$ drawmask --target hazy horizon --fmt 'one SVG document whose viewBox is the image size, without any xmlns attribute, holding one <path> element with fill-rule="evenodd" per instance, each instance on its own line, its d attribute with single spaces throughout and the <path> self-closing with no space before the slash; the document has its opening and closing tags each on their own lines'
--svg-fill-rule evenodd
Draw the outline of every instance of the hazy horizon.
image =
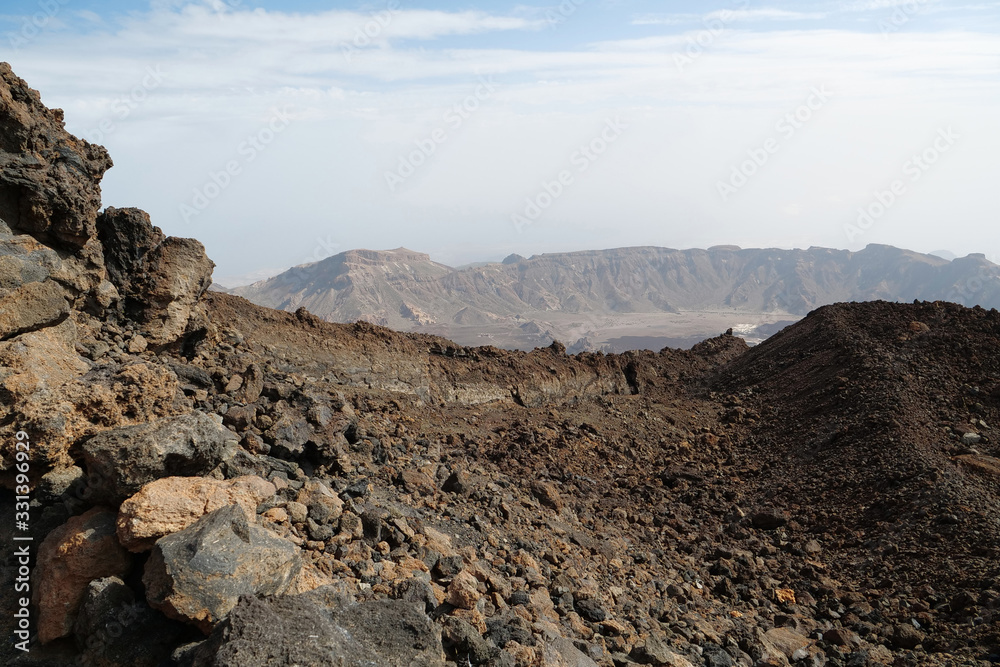
<svg viewBox="0 0 1000 667">
<path fill-rule="evenodd" d="M 665 246 L 623 246 L 604 248 L 591 248 L 578 250 L 535 253 L 524 255 L 520 253 L 509 253 L 503 257 L 491 257 L 456 265 L 450 265 L 439 261 L 430 253 L 425 253 L 419 249 L 399 247 L 393 248 L 354 248 L 336 253 L 322 259 L 328 259 L 354 250 L 380 252 L 391 252 L 397 250 L 406 250 L 426 254 L 432 262 L 445 265 L 454 270 L 458 270 L 493 263 L 499 263 L 512 254 L 517 254 L 529 259 L 536 256 L 569 254 L 583 252 L 605 252 L 646 247 L 656 247 L 684 252 L 692 250 L 711 250 L 716 247 L 732 246 L 734 244 L 721 244 L 704 248 L 669 248 Z M 246 286 L 267 280 L 293 268 L 314 264 L 324 260 L 295 265 L 282 269 L 262 270 L 248 274 L 232 276 L 216 276 L 212 282 L 228 289 Z M 950 262 L 971 255 L 984 255 L 991 263 L 1000 265 L 999 258 L 981 253 L 970 253 L 960 256 L 945 249 L 924 253 Z M 740 247 L 740 250 L 808 250 L 811 248 L 760 248 Z M 902 250 L 912 250 L 907 248 L 898 248 Z"/>
<path fill-rule="evenodd" d="M 116 0 L 15 0 L 0 14 L 0 54 L 52 107 L 63 107 L 69 131 L 107 147 L 116 163 L 104 180 L 104 205 L 143 207 L 166 233 L 203 241 L 221 279 L 268 274 L 354 248 L 412 248 L 450 266 L 520 255 L 645 245 L 690 248 L 724 245 L 786 248 L 816 246 L 857 250 L 876 242 L 916 251 L 1000 256 L 1000 238 L 991 194 L 1000 139 L 995 120 L 1000 110 L 1000 2 L 953 4 L 932 0 L 871 0 L 835 2 L 653 2 L 649 0 L 571 0 L 537 3 L 378 0 L 374 2 L 160 0 L 136 6 Z"/>
</svg>

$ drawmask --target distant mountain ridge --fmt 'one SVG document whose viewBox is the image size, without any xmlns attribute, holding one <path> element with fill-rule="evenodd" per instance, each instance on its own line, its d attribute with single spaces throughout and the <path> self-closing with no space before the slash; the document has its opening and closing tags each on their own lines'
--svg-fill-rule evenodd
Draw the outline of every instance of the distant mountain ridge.
<svg viewBox="0 0 1000 667">
<path fill-rule="evenodd" d="M 884 245 L 871 245 L 858 252 L 814 247 L 807 249 L 744 249 L 734 246 L 682 250 L 657 247 L 637 247 L 537 255 L 526 259 L 513 254 L 502 262 L 455 269 L 432 261 L 428 255 L 401 248 L 387 251 L 353 250 L 289 270 L 277 276 L 231 291 L 261 305 L 287 310 L 305 309 L 328 321 L 349 322 L 361 319 L 403 331 L 423 327 L 476 327 L 508 322 L 521 327 L 539 313 L 586 315 L 590 317 L 627 314 L 664 314 L 722 309 L 747 313 L 787 313 L 797 319 L 815 308 L 835 302 L 883 300 L 891 301 L 944 300 L 990 308 L 1000 306 L 1000 268 L 978 253 L 954 261 Z"/>
</svg>

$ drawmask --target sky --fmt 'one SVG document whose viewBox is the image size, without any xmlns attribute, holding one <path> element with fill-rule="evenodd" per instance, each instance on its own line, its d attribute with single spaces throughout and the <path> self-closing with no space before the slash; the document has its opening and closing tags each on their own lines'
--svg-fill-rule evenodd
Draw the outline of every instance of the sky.
<svg viewBox="0 0 1000 667">
<path fill-rule="evenodd" d="M 0 56 L 52 106 L 64 109 L 68 131 L 108 148 L 115 163 L 103 181 L 104 205 L 142 207 L 167 234 L 203 241 L 221 283 L 233 285 L 354 248 L 411 248 L 451 266 L 521 255 L 639 245 L 862 248 L 871 243 L 1000 259 L 1000 222 L 996 203 L 1000 124 L 1000 0 L 677 1 L 621 0 L 478 1 L 384 0 L 361 2 L 230 0 L 127 2 L 114 0 L 6 0 L 0 10 Z"/>
</svg>

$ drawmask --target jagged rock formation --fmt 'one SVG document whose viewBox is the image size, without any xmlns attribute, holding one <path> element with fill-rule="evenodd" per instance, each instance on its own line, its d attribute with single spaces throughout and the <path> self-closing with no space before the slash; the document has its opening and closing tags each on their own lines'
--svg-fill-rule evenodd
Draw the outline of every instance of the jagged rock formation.
<svg viewBox="0 0 1000 667">
<path fill-rule="evenodd" d="M 19 245 L 26 255 L 43 248 L 15 239 L 18 234 L 27 234 L 52 250 L 72 254 L 56 262 L 54 253 L 48 252 L 43 262 L 19 280 L 8 274 L 3 282 L 13 281 L 15 290 L 21 284 L 50 279 L 68 290 L 67 297 L 80 298 L 97 290 L 102 280 L 100 247 L 95 238 L 97 213 L 100 206 L 100 179 L 113 163 L 104 148 L 73 137 L 64 131 L 62 111 L 47 109 L 41 102 L 40 95 L 14 74 L 6 63 L 0 63 L 0 217 L 6 224 L 0 231 L 0 240 L 10 247 Z M 4 261 L 7 266 L 27 260 L 24 255 L 4 252 L 5 256 L 22 258 Z"/>
<path fill-rule="evenodd" d="M 4 297 L 27 287 L 38 299 L 6 299 L 0 355 L 0 450 L 3 454 L 1 539 L 34 536 L 30 571 L 32 630 L 25 652 L 4 643 L 0 661 L 12 665 L 392 665 L 582 666 L 987 665 L 1000 659 L 1000 498 L 996 489 L 1000 468 L 1000 313 L 940 302 L 845 304 L 824 307 L 753 350 L 729 333 L 687 349 L 569 356 L 559 343 L 527 353 L 461 346 L 430 335 L 402 334 L 369 324 L 333 324 L 308 313 L 270 310 L 229 294 L 205 292 L 211 266 L 196 243 L 165 239 L 141 211 L 109 209 L 99 216 L 81 194 L 78 211 L 50 219 L 93 221 L 72 234 L 4 212 L 1 261 Z M 36 145 L 80 146 L 22 82 L 2 67 L 0 126 L 45 137 L 4 148 L 3 165 L 29 164 Z M 9 624 L 20 602 L 14 584 L 25 575 L 15 558 L 0 571 L 0 605 Z M 17 473 L 30 480 L 30 527 L 15 526 Z M 55 203 L 76 185 L 97 193 L 97 175 L 81 181 L 76 170 L 66 184 L 52 184 Z M 30 441 L 30 466 L 18 471 L 17 432 Z M 0 178 L 0 192 L 21 192 L 16 169 Z"/>
<path fill-rule="evenodd" d="M 0 366 L 0 391 L 11 414 L 0 425 L 0 476 L 9 475 L 13 461 L 13 434 L 21 428 L 37 438 L 36 461 L 40 466 L 69 465 L 68 446 L 86 436 L 113 426 L 137 423 L 176 413 L 177 379 L 169 368 L 134 357 L 125 364 L 118 363 L 123 353 L 141 353 L 145 348 L 184 344 L 187 335 L 197 337 L 206 324 L 198 300 L 210 283 L 212 264 L 197 241 L 165 238 L 140 211 L 108 209 L 99 215 L 101 178 L 112 162 L 104 149 L 68 135 L 63 126 L 62 112 L 42 106 L 39 94 L 12 73 L 8 65 L 0 63 Z M 97 340 L 102 326 L 118 321 L 131 333 L 129 342 Z"/>
<path fill-rule="evenodd" d="M 201 243 L 195 240 L 165 236 L 159 228 L 152 226 L 147 213 L 137 209 L 116 209 L 109 206 L 98 218 L 97 226 L 108 276 L 120 294 L 119 307 L 122 315 L 140 325 L 142 334 L 154 345 L 167 345 L 204 326 L 206 322 L 198 305 L 201 297 L 210 286 L 214 263 L 209 260 Z"/>
</svg>

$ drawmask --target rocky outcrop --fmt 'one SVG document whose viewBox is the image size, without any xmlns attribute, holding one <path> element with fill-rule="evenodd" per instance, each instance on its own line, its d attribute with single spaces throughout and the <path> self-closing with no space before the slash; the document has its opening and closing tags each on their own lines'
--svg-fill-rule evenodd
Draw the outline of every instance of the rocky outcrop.
<svg viewBox="0 0 1000 667">
<path fill-rule="evenodd" d="M 177 381 L 167 366 L 142 364 L 145 350 L 175 343 L 186 333 L 200 331 L 207 325 L 199 300 L 210 281 L 212 264 L 197 241 L 163 237 L 141 212 L 100 211 L 100 180 L 112 163 L 105 150 L 66 133 L 61 111 L 45 108 L 38 93 L 13 74 L 8 64 L 0 62 L 0 395 L 7 410 L 0 420 L 0 480 L 9 485 L 13 435 L 19 429 L 33 436 L 32 475 L 40 476 L 52 468 L 69 468 L 75 463 L 68 449 L 81 439 L 112 427 L 138 423 L 191 409 L 177 405 Z M 106 234 L 107 247 L 99 239 L 99 230 Z M 125 261 L 129 253 L 137 254 L 138 261 Z M 117 285 L 125 291 L 127 307 Z"/>
<path fill-rule="evenodd" d="M 95 498 L 117 505 L 140 491 L 144 485 L 164 477 L 205 475 L 235 454 L 237 439 L 215 419 L 203 413 L 196 412 L 143 424 L 104 431 L 89 439 L 83 446 L 84 458 Z"/>
<path fill-rule="evenodd" d="M 38 633 L 40 641 L 44 643 L 69 635 L 90 582 L 103 577 L 126 575 L 131 563 L 131 556 L 117 541 L 115 533 L 115 514 L 103 508 L 94 508 L 81 515 L 71 518 L 68 522 L 48 535 L 39 547 L 38 558 L 32 581 L 36 584 L 33 600 L 38 609 Z"/>
<path fill-rule="evenodd" d="M 127 318 L 138 323 L 143 333 L 153 345 L 165 345 L 176 341 L 184 334 L 208 324 L 198 302 L 211 284 L 214 264 L 205 254 L 204 247 L 196 240 L 165 236 L 159 228 L 153 226 L 147 213 L 138 209 L 117 209 L 109 206 L 97 220 L 97 233 L 103 247 L 108 277 L 121 295 L 120 312 Z"/>
<path fill-rule="evenodd" d="M 50 110 L 42 104 L 40 94 L 15 75 L 7 63 L 0 63 L 0 217 L 13 229 L 30 234 L 54 247 L 75 251 L 87 248 L 96 262 L 100 252 L 94 243 L 97 212 L 101 205 L 99 182 L 113 163 L 105 149 L 74 137 L 65 131 L 62 110 Z"/>
<path fill-rule="evenodd" d="M 126 300 L 121 309 L 139 322 L 155 345 L 172 343 L 189 329 L 205 325 L 196 304 L 210 284 L 213 264 L 205 255 L 203 245 L 191 239 L 165 238 L 160 230 L 152 226 L 147 215 L 135 209 L 109 209 L 100 215 L 100 180 L 113 163 L 104 148 L 76 138 L 65 131 L 62 112 L 44 107 L 39 94 L 16 76 L 5 62 L 0 65 L 0 243 L 5 243 L 5 236 L 29 235 L 42 244 L 65 253 L 59 261 L 48 255 L 49 273 L 71 292 L 69 296 L 96 308 L 107 308 L 120 296 Z M 13 272 L 2 265 L 20 261 L 16 259 L 0 263 L 0 289 Z M 19 280 L 26 281 L 22 266 Z"/>
<path fill-rule="evenodd" d="M 242 596 L 281 594 L 289 588 L 302 566 L 298 550 L 291 542 L 276 537 L 268 531 L 250 523 L 243 509 L 237 505 L 231 505 L 206 515 L 184 530 L 162 538 L 156 544 L 146 565 L 143 580 L 150 605 L 172 618 L 192 624 L 207 633 L 230 613 Z"/>
</svg>

